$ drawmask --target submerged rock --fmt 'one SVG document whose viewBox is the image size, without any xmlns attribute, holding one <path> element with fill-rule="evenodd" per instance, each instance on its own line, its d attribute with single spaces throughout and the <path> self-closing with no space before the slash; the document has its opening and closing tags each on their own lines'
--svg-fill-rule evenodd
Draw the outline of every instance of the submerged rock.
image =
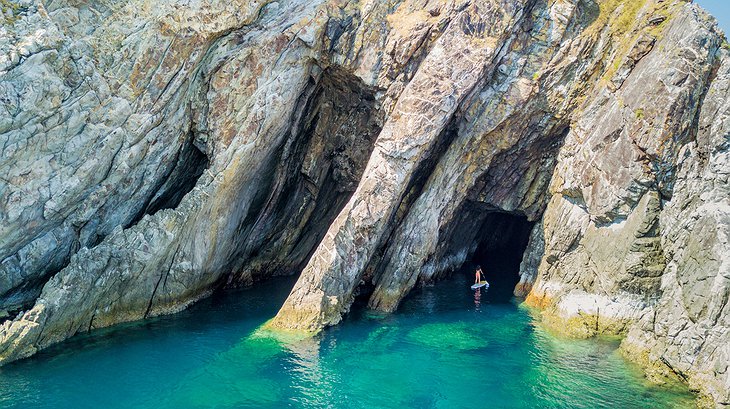
<svg viewBox="0 0 730 409">
<path fill-rule="evenodd" d="M 11 0 L 0 27 L 0 323 L 0 364 L 18 359 L 83 331 L 177 311 L 220 287 L 251 284 L 272 275 L 303 273 L 270 328 L 316 331 L 339 322 L 358 296 L 374 309 L 391 312 L 415 285 L 435 280 L 466 263 L 481 246 L 507 240 L 497 232 L 506 222 L 494 213 L 520 217 L 532 230 L 515 292 L 543 310 L 544 323 L 576 336 L 625 334 L 623 350 L 642 361 L 651 373 L 675 374 L 702 393 L 704 404 L 730 405 L 730 306 L 730 184 L 730 55 L 712 18 L 695 5 L 684 1 L 477 0 L 307 1 L 90 2 Z"/>
<path fill-rule="evenodd" d="M 452 324 L 435 323 L 431 324 L 426 324 L 411 331 L 408 335 L 408 341 L 438 350 L 443 349 L 462 351 L 466 351 L 486 347 L 488 343 L 484 338 L 477 336 L 471 328 L 469 324 L 463 323 Z"/>
</svg>

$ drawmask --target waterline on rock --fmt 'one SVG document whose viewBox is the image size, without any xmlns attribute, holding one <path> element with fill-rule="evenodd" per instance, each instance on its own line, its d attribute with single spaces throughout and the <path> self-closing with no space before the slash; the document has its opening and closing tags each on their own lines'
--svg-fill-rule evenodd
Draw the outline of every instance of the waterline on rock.
<svg viewBox="0 0 730 409">
<path fill-rule="evenodd" d="M 354 309 L 341 325 L 312 336 L 286 338 L 263 329 L 262 324 L 273 316 L 293 283 L 285 279 L 264 283 L 255 288 L 220 294 L 177 315 L 98 332 L 66 342 L 33 358 L 0 368 L 0 408 L 79 408 L 88 407 L 127 408 L 254 408 L 301 407 L 374 408 L 391 407 L 448 408 L 488 406 L 517 408 L 540 407 L 566 408 L 599 407 L 643 408 L 692 407 L 694 397 L 684 389 L 651 386 L 643 380 L 640 373 L 617 353 L 618 342 L 599 340 L 571 340 L 554 337 L 540 327 L 527 309 L 514 302 L 497 304 L 486 291 L 477 307 L 465 276 L 457 277 L 417 291 L 405 300 L 399 311 L 391 315 L 374 314 L 364 309 Z"/>
</svg>

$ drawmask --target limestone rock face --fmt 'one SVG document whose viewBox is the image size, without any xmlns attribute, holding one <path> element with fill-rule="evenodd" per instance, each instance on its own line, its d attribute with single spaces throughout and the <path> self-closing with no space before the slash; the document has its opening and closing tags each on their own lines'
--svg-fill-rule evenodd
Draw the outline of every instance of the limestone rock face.
<svg viewBox="0 0 730 409">
<path fill-rule="evenodd" d="M 353 301 L 353 293 L 365 268 L 406 190 L 418 164 L 426 157 L 461 103 L 485 74 L 489 65 L 493 67 L 498 45 L 503 44 L 513 30 L 514 20 L 522 14 L 521 6 L 513 7 L 513 2 L 485 2 L 479 5 L 472 4 L 456 14 L 444 32 L 437 40 L 411 80 L 403 90 L 381 132 L 357 190 L 330 227 L 327 234 L 316 250 L 273 325 L 297 329 L 316 330 L 325 325 L 336 324 Z M 443 64 L 452 60 L 455 64 Z"/>
<path fill-rule="evenodd" d="M 730 361 L 730 317 L 728 303 L 730 283 L 730 188 L 728 181 L 730 171 L 730 59 L 725 56 L 705 97 L 700 113 L 696 140 L 681 149 L 674 196 L 661 213 L 659 223 L 662 230 L 661 243 L 668 264 L 661 278 L 661 296 L 651 309 L 643 313 L 638 325 L 632 327 L 625 341 L 626 349 L 631 352 L 642 351 L 649 354 L 643 358 L 649 362 L 669 361 L 673 372 L 689 382 L 692 388 L 705 391 L 708 399 L 727 404 L 730 400 L 730 377 L 727 372 Z M 655 364 L 651 368 L 660 373 L 667 369 Z"/>
<path fill-rule="evenodd" d="M 726 371 L 730 330 L 727 325 L 728 271 L 727 215 L 730 210 L 727 179 L 727 148 L 730 135 L 725 127 L 727 119 L 727 52 L 720 49 L 711 24 L 694 13 L 679 14 L 657 41 L 653 50 L 635 64 L 630 75 L 618 86 L 613 82 L 575 118 L 560 153 L 550 188 L 553 196 L 543 216 L 544 251 L 528 302 L 545 308 L 545 319 L 554 327 L 579 337 L 604 333 L 629 334 L 623 348 L 633 355 L 649 354 L 654 367 L 671 367 L 671 371 L 717 402 L 729 402 L 727 393 L 730 377 Z"/>
<path fill-rule="evenodd" d="M 730 296 L 730 156 L 730 56 L 712 19 L 696 5 L 680 0 L 613 1 L 561 0 L 164 1 L 124 0 L 109 2 L 6 0 L 0 39 L 0 364 L 19 359 L 80 332 L 180 310 L 219 287 L 251 284 L 276 274 L 302 274 L 271 327 L 315 332 L 339 322 L 358 296 L 372 308 L 391 312 L 416 284 L 437 280 L 470 260 L 480 246 L 498 246 L 508 231 L 530 234 L 515 293 L 543 310 L 544 323 L 579 337 L 607 333 L 626 335 L 622 350 L 639 358 L 653 375 L 675 374 L 701 392 L 705 405 L 730 403 L 728 300 Z M 509 216 L 525 220 L 522 227 L 509 226 Z"/>
</svg>

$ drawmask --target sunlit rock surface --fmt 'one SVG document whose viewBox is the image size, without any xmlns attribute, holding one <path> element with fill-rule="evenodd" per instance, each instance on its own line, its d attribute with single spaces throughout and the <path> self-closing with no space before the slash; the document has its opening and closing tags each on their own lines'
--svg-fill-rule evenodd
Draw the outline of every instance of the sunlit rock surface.
<svg viewBox="0 0 730 409">
<path fill-rule="evenodd" d="M 271 275 L 301 273 L 300 279 L 270 327 L 315 332 L 340 321 L 358 296 L 375 309 L 392 312 L 415 285 L 436 280 L 468 262 L 481 244 L 499 241 L 504 222 L 494 212 L 522 218 L 532 230 L 515 293 L 543 310 L 545 324 L 577 337 L 608 333 L 625 335 L 624 351 L 641 361 L 653 377 L 676 375 L 701 392 L 705 406 L 730 404 L 730 325 L 728 318 L 730 287 L 730 57 L 712 17 L 686 1 L 493 0 L 313 1 L 127 1 L 95 2 L 1 0 L 0 53 L 0 325 L 0 363 L 19 359 L 82 331 L 178 311 L 219 287 L 252 284 Z"/>
</svg>

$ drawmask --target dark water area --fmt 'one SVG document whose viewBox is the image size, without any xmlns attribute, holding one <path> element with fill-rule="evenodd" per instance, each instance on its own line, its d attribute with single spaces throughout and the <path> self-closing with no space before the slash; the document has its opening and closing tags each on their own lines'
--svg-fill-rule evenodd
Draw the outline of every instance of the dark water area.
<svg viewBox="0 0 730 409">
<path fill-rule="evenodd" d="M 654 387 L 644 382 L 640 372 L 617 353 L 617 342 L 558 339 L 542 331 L 529 312 L 512 300 L 505 302 L 502 294 L 495 300 L 489 291 L 474 292 L 468 288 L 473 276 L 468 269 L 439 284 L 416 291 L 395 314 L 384 316 L 362 309 L 355 310 L 342 324 L 310 339 L 280 341 L 256 330 L 274 315 L 295 281 L 281 278 L 249 289 L 218 294 L 177 315 L 111 328 L 75 338 L 28 359 L 0 368 L 0 408 L 329 408 L 693 408 L 693 397 L 683 388 Z"/>
</svg>

